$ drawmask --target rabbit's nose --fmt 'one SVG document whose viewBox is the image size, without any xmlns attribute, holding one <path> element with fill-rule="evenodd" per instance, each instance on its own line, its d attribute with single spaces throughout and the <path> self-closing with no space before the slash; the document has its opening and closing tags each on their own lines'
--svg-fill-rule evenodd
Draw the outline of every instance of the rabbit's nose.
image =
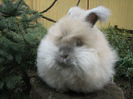
<svg viewBox="0 0 133 99">
<path fill-rule="evenodd" d="M 68 54 L 67 54 L 60 55 L 61 58 L 66 59 L 68 56 Z"/>
</svg>

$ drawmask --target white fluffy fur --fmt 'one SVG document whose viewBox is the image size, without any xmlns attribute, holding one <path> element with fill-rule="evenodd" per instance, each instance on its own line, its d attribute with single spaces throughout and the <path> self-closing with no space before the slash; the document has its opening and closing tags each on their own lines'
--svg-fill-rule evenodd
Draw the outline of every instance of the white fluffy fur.
<svg viewBox="0 0 133 99">
<path fill-rule="evenodd" d="M 77 7 L 73 7 L 69 9 L 68 14 L 69 15 L 73 17 L 74 18 L 84 18 L 84 16 L 86 13 L 86 11 L 76 6 Z"/>
<path fill-rule="evenodd" d="M 104 85 L 108 83 L 112 77 L 114 73 L 114 64 L 117 59 L 117 56 L 108 43 L 104 35 L 100 30 L 95 27 L 91 28 L 88 22 L 84 22 L 82 19 L 78 18 L 79 14 L 84 13 L 85 13 L 84 10 L 79 9 L 81 8 L 75 8 L 78 9 L 77 12 L 72 14 L 72 9 L 70 10 L 69 15 L 66 16 L 59 20 L 55 25 L 50 28 L 47 35 L 42 39 L 38 49 L 37 56 L 37 63 L 38 75 L 49 85 L 54 88 L 65 91 L 69 89 L 79 92 L 89 92 L 97 89 L 101 89 Z M 59 49 L 58 45 L 60 45 L 60 43 L 65 43 L 72 40 L 72 37 L 82 37 L 85 44 L 81 47 L 74 47 L 74 50 L 72 62 L 74 66 L 70 68 L 64 68 L 56 63 L 56 56 L 59 51 Z M 95 8 L 87 12 L 95 12 L 100 16 L 101 20 L 106 20 L 107 17 L 104 17 L 109 14 L 107 12 L 103 7 L 99 7 L 99 9 Z M 63 41 L 61 42 L 57 39 L 61 36 L 65 34 L 63 33 L 68 33 L 63 37 Z M 78 13 L 78 11 L 79 10 L 82 12 Z M 74 17 L 77 16 L 77 18 Z"/>
<path fill-rule="evenodd" d="M 68 11 L 68 15 L 70 15 L 75 18 L 80 18 L 84 19 L 86 16 L 87 15 L 88 15 L 93 12 L 94 13 L 98 16 L 100 21 L 107 21 L 110 15 L 110 10 L 102 6 L 101 6 L 88 10 L 84 10 L 78 7 L 73 7 Z"/>
</svg>

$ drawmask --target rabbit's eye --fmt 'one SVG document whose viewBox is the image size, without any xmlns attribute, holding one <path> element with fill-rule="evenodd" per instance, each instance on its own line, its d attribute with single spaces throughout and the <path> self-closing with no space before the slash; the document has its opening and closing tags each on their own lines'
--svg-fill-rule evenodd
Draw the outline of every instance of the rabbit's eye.
<svg viewBox="0 0 133 99">
<path fill-rule="evenodd" d="M 61 40 L 63 37 L 62 36 L 57 39 Z"/>
<path fill-rule="evenodd" d="M 82 41 L 78 39 L 76 42 L 76 46 L 82 46 L 83 44 L 83 42 Z"/>
</svg>

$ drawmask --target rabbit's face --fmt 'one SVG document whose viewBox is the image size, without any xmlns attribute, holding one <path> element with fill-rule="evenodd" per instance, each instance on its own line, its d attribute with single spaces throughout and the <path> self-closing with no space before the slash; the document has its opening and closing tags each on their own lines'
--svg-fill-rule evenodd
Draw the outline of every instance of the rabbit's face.
<svg viewBox="0 0 133 99">
<path fill-rule="evenodd" d="M 64 36 L 60 38 L 58 38 L 60 39 L 56 41 L 57 43 L 58 51 L 56 55 L 56 60 L 57 64 L 61 65 L 62 66 L 68 66 L 66 67 L 77 65 L 79 63 L 78 56 L 78 55 L 82 53 L 83 50 L 83 53 L 86 48 L 87 50 L 87 47 L 84 42 L 82 37 L 78 37 L 77 34 L 75 37 L 74 34 L 72 38 L 71 35 L 71 33 L 68 33 L 70 34 Z"/>
<path fill-rule="evenodd" d="M 77 19 L 73 19 L 72 17 L 68 17 L 68 16 L 63 18 L 50 29 L 46 38 L 50 40 L 56 48 L 52 48 L 53 52 L 53 53 L 55 52 L 55 54 L 52 54 L 50 55 L 54 55 L 50 57 L 54 57 L 54 60 L 57 65 L 64 67 L 76 67 L 81 65 L 82 67 L 85 63 L 85 65 L 89 65 L 92 61 L 92 64 L 94 61 L 92 60 L 91 62 L 87 60 L 90 60 L 90 56 L 94 57 L 94 54 L 90 54 L 92 53 L 96 53 L 95 50 L 92 50 L 92 46 L 93 46 L 95 41 L 96 35 L 97 34 L 93 33 L 95 31 L 92 29 L 90 24 L 84 21 Z M 53 61 L 52 59 L 51 61 Z"/>
</svg>

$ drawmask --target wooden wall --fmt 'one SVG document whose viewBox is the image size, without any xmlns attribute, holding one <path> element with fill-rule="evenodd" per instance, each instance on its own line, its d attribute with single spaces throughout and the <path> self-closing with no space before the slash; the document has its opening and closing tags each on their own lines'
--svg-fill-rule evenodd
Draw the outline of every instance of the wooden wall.
<svg viewBox="0 0 133 99">
<path fill-rule="evenodd" d="M 133 30 L 133 0 L 79 0 L 81 1 L 79 6 L 82 8 L 86 9 L 89 8 L 89 9 L 102 5 L 110 9 L 112 14 L 109 21 L 99 26 L 102 26 L 107 27 L 109 24 L 113 26 L 116 25 L 121 28 L 129 29 Z M 52 9 L 51 9 L 46 13 L 44 15 L 55 20 L 57 20 L 66 14 L 69 9 L 70 8 L 76 5 L 76 4 L 78 0 L 58 0 Z M 54 0 L 25 0 L 28 5 L 33 9 L 39 11 L 41 11 L 47 8 Z M 43 19 L 40 19 L 40 22 L 47 28 L 49 28 L 53 23 Z M 0 1 L 1 3 L 1 0 Z"/>
<path fill-rule="evenodd" d="M 89 7 L 90 9 L 96 7 L 100 5 L 102 5 L 110 9 L 112 14 L 110 18 L 109 22 L 105 23 L 107 24 L 102 26 L 108 26 L 109 24 L 115 26 L 113 25 L 118 25 L 118 27 L 122 28 L 129 29 L 133 30 L 133 0 L 88 0 L 89 2 Z"/>
<path fill-rule="evenodd" d="M 70 8 L 74 6 L 76 6 L 76 4 L 78 0 L 58 0 L 54 6 L 46 13 L 44 15 L 55 20 L 57 20 L 66 14 L 69 9 Z M 25 0 L 28 5 L 35 10 L 40 11 L 44 10 L 45 9 L 51 5 L 54 0 Z M 40 22 L 43 23 L 46 28 L 49 28 L 53 23 L 43 19 L 40 19 Z M 81 0 L 80 4 L 78 5 L 82 8 L 87 9 L 87 0 Z"/>
</svg>

